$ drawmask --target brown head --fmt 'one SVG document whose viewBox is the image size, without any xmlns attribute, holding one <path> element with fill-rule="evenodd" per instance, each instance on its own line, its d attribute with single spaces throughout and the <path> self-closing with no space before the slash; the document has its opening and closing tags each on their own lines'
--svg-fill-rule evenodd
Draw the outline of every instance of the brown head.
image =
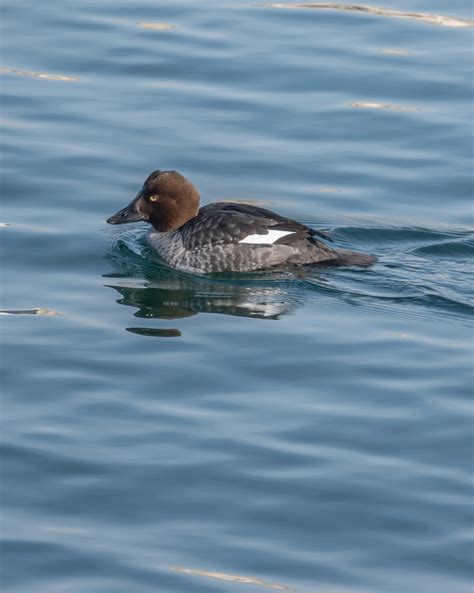
<svg viewBox="0 0 474 593">
<path fill-rule="evenodd" d="M 125 208 L 121 210 L 107 220 L 108 224 L 120 224 L 141 221 L 148 221 L 157 231 L 164 232 L 178 229 L 197 215 L 199 208 L 199 194 L 193 184 L 176 171 L 154 171 L 148 177 L 133 201 Z"/>
</svg>

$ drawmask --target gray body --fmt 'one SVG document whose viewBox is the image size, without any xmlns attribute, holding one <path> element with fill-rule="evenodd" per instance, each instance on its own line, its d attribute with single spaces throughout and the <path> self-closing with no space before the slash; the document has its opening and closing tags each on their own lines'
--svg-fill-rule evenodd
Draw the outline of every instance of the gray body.
<svg viewBox="0 0 474 593">
<path fill-rule="evenodd" d="M 186 249 L 183 240 L 183 235 L 181 230 L 161 233 L 153 229 L 148 234 L 148 242 L 164 261 L 172 267 L 187 272 L 200 273 L 237 272 L 260 270 L 284 264 L 302 265 L 336 259 L 338 256 L 337 252 L 320 242 L 312 243 L 305 238 L 294 242 L 290 245 L 286 244 L 259 245 L 234 243 L 210 244 L 203 245 L 192 250 Z"/>
</svg>

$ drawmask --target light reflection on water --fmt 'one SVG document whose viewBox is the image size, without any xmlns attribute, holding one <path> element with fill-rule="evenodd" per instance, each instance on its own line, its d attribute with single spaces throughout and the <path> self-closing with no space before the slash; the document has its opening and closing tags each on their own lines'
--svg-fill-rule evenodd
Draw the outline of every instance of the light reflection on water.
<svg viewBox="0 0 474 593">
<path fill-rule="evenodd" d="M 2 586 L 11 593 L 53 591 L 73 593 L 224 592 L 240 589 L 389 593 L 418 590 L 440 593 L 466 591 L 471 585 L 472 433 L 472 169 L 471 3 L 453 0 L 446 11 L 420 0 L 400 0 L 388 7 L 328 3 L 294 10 L 273 9 L 265 3 L 121 2 L 57 3 L 5 2 L 2 37 L 2 224 L 2 360 Z M 307 269 L 222 277 L 199 277 L 170 270 L 154 257 L 139 226 L 115 232 L 104 224 L 105 217 L 129 199 L 148 172 L 156 168 L 180 170 L 197 184 L 204 204 L 225 199 L 251 201 L 331 232 L 335 246 L 377 254 L 373 269 Z"/>
<path fill-rule="evenodd" d="M 382 16 L 393 18 L 409 19 L 427 23 L 457 28 L 474 27 L 474 21 L 460 19 L 443 15 L 413 12 L 406 12 L 384 8 L 362 5 L 334 3 L 274 3 L 269 5 L 274 8 L 282 8 L 293 9 L 297 8 L 306 9 L 332 10 L 353 12 L 363 14 Z"/>
</svg>

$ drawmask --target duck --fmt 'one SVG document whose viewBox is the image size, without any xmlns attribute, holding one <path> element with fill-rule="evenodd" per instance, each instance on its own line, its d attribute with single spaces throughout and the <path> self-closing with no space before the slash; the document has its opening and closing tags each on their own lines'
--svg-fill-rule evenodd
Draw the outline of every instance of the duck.
<svg viewBox="0 0 474 593">
<path fill-rule="evenodd" d="M 340 249 L 327 244 L 333 242 L 327 232 L 315 229 L 297 221 L 252 204 L 236 202 L 216 202 L 200 207 L 200 196 L 196 188 L 186 177 L 174 170 L 156 170 L 149 175 L 131 203 L 107 219 L 107 223 L 114 225 L 144 221 L 151 225 L 147 238 L 149 244 L 165 263 L 178 270 L 198 274 L 230 272 L 248 272 L 286 267 L 314 265 L 321 266 L 355 266 L 367 268 L 377 260 L 373 255 Z"/>
</svg>

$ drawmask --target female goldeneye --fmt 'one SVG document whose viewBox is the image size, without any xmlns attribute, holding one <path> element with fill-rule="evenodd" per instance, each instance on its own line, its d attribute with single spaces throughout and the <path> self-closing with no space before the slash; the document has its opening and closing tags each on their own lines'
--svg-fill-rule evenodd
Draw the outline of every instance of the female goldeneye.
<svg viewBox="0 0 474 593">
<path fill-rule="evenodd" d="M 154 171 L 149 176 L 132 202 L 107 220 L 111 224 L 119 224 L 141 221 L 148 221 L 153 226 L 148 235 L 148 241 L 166 263 L 177 269 L 194 273 L 239 272 L 268 269 L 283 265 L 319 264 L 326 266 L 352 265 L 366 267 L 374 263 L 376 258 L 366 254 L 334 249 L 319 239 L 330 240 L 327 234 L 265 209 L 249 204 L 218 202 L 199 208 L 199 194 L 194 185 L 177 171 Z"/>
</svg>

